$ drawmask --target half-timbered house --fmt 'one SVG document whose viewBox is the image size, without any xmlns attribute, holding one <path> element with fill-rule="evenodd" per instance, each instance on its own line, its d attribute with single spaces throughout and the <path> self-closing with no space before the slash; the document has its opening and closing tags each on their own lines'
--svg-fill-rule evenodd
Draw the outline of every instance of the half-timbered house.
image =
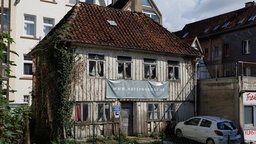
<svg viewBox="0 0 256 144">
<path fill-rule="evenodd" d="M 72 76 L 70 84 L 71 88 L 71 93 L 70 97 L 74 98 L 75 103 L 72 110 L 72 114 L 71 118 L 75 121 L 75 126 L 72 133 L 79 139 L 83 139 L 93 135 L 93 133 L 99 135 L 112 135 L 119 127 L 126 135 L 131 135 L 148 134 L 154 132 L 158 132 L 166 128 L 170 123 L 183 120 L 196 114 L 196 65 L 197 59 L 200 55 L 199 50 L 190 46 L 182 41 L 168 30 L 143 13 L 132 12 L 92 5 L 80 2 L 72 8 L 72 9 L 56 26 L 30 53 L 34 59 L 34 66 L 35 70 L 33 80 L 33 105 L 34 110 L 39 105 L 42 100 L 46 101 L 47 122 L 55 121 L 51 113 L 52 108 L 49 103 L 53 102 L 50 95 L 56 90 L 50 90 L 59 79 L 54 75 L 61 71 L 45 73 L 44 68 L 57 64 L 56 68 L 58 68 L 59 59 L 54 59 L 52 64 L 48 58 L 39 58 L 45 52 L 45 56 L 53 55 L 54 52 L 61 47 L 68 51 L 71 50 L 75 56 L 75 62 L 72 69 Z M 45 77 L 49 77 L 49 83 L 43 83 L 44 86 L 39 87 Z M 42 117 L 42 113 L 37 110 L 35 116 Z M 59 58 L 56 54 L 54 58 Z"/>
</svg>

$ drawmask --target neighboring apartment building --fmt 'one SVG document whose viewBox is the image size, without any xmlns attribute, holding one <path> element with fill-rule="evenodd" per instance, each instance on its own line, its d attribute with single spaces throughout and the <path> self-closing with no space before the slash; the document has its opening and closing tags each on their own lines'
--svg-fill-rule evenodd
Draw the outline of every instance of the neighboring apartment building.
<svg viewBox="0 0 256 144">
<path fill-rule="evenodd" d="M 141 13 L 120 10 L 112 8 L 93 5 L 89 5 L 85 3 L 80 3 L 74 7 L 38 45 L 30 53 L 35 61 L 35 74 L 33 78 L 33 106 L 34 114 L 36 121 L 35 130 L 41 129 L 46 131 L 45 135 L 43 133 L 40 137 L 45 136 L 51 134 L 51 126 L 58 121 L 52 109 L 60 110 L 59 105 L 54 104 L 56 97 L 60 97 L 60 101 L 63 94 L 54 95 L 58 89 L 55 84 L 58 70 L 56 65 L 60 66 L 62 62 L 55 59 L 50 59 L 46 57 L 55 54 L 54 50 L 63 48 L 67 51 L 73 51 L 76 56 L 76 62 L 72 71 L 72 79 L 70 85 L 72 92 L 67 99 L 74 99 L 75 101 L 71 118 L 75 121 L 75 126 L 72 132 L 77 140 L 83 140 L 94 135 L 101 135 L 106 136 L 118 133 L 118 128 L 120 128 L 124 134 L 130 135 L 149 134 L 155 132 L 159 132 L 171 124 L 183 120 L 196 114 L 195 103 L 196 96 L 195 91 L 196 86 L 195 69 L 197 59 L 200 55 L 199 50 L 192 47 L 182 41 L 177 37 L 159 24 L 147 16 Z M 58 42 L 50 39 L 57 36 L 61 36 Z M 60 29 L 66 32 L 63 34 L 55 35 Z M 72 25 L 66 29 L 62 29 L 67 23 Z M 45 53 L 41 53 L 41 49 L 45 49 Z M 43 120 L 39 118 L 47 118 Z"/>
<path fill-rule="evenodd" d="M 32 60 L 27 54 L 39 41 L 47 35 L 47 34 L 72 7 L 76 4 L 77 0 L 21 0 L 10 0 L 11 4 L 11 36 L 15 42 L 11 46 L 11 50 L 17 52 L 19 56 L 10 55 L 10 60 L 15 62 L 17 66 L 11 67 L 13 73 L 16 77 L 9 80 L 10 88 L 16 91 L 15 93 L 9 93 L 9 101 L 13 104 L 31 104 L 32 80 L 33 71 L 32 68 Z M 105 0 L 79 0 L 84 2 L 97 4 L 101 5 L 106 6 Z M 8 4 L 6 0 L 4 0 L 5 6 L 4 13 L 6 13 Z"/>
<path fill-rule="evenodd" d="M 205 66 L 199 65 L 199 94 L 199 114 L 210 115 L 216 115 L 234 120 L 236 124 L 243 132 L 245 141 L 256 141 L 256 98 L 255 100 L 256 83 L 255 79 L 256 75 L 256 57 L 255 59 L 256 51 L 256 7 L 255 2 L 247 2 L 244 7 L 238 10 L 216 16 L 185 25 L 185 27 L 180 31 L 176 33 L 179 37 L 186 40 L 197 36 L 200 42 L 204 55 L 204 62 Z"/>
</svg>

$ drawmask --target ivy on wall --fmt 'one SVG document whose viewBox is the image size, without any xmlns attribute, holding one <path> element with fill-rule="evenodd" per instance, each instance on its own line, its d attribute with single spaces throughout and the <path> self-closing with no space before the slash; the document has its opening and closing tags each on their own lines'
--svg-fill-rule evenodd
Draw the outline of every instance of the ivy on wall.
<svg viewBox="0 0 256 144">
<path fill-rule="evenodd" d="M 33 82 L 32 108 L 33 114 L 33 122 L 32 126 L 34 126 L 33 130 L 34 132 L 33 141 L 37 143 L 64 143 L 71 132 L 72 123 L 71 119 L 71 115 L 72 109 L 74 102 L 74 97 L 71 91 L 72 74 L 72 70 L 74 66 L 75 55 L 74 53 L 75 49 L 71 47 L 70 42 L 64 40 L 63 38 L 69 35 L 68 30 L 70 26 L 67 24 L 55 30 L 50 36 L 45 38 L 36 48 L 32 50 L 31 55 L 32 55 L 36 70 L 34 75 Z"/>
</svg>

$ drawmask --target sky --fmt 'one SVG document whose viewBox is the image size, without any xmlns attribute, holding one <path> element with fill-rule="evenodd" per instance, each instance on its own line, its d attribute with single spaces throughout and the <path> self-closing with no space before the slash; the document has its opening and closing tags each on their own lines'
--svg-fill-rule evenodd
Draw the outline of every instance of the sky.
<svg viewBox="0 0 256 144">
<path fill-rule="evenodd" d="M 240 9 L 244 7 L 246 2 L 249 2 L 249 0 L 154 0 L 155 3 L 162 15 L 162 18 L 163 26 L 169 30 L 169 31 L 173 32 L 181 30 L 185 25 L 185 24 L 208 18 L 222 14 L 239 9 Z"/>
</svg>

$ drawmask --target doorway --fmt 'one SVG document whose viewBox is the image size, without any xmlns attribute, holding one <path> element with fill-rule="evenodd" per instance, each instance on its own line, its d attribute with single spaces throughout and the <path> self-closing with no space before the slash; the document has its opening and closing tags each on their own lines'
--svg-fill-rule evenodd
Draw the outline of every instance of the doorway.
<svg viewBox="0 0 256 144">
<path fill-rule="evenodd" d="M 123 133 L 129 136 L 133 135 L 133 102 L 121 102 L 121 129 Z"/>
</svg>

